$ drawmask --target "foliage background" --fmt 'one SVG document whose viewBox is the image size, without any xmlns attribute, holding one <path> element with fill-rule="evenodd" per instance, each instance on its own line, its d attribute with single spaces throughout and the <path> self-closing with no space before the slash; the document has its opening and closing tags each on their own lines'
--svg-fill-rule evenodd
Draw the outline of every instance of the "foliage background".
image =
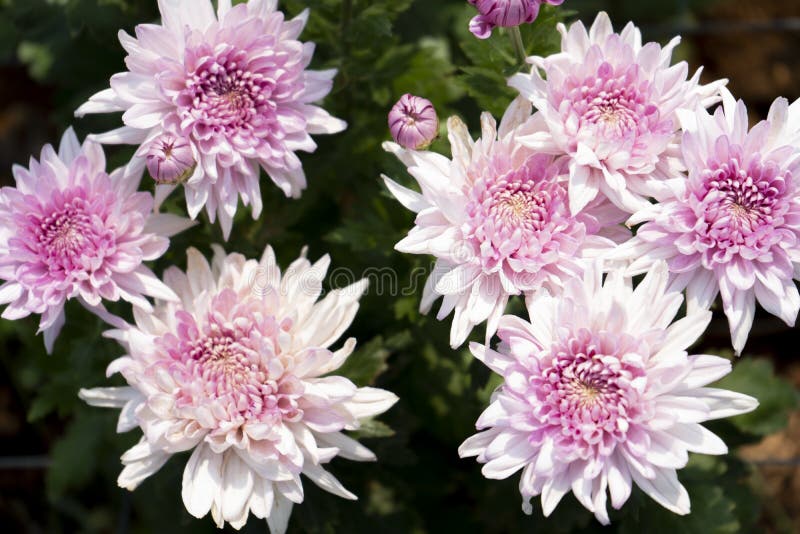
<svg viewBox="0 0 800 534">
<path fill-rule="evenodd" d="M 360 276 L 380 268 L 398 273 L 394 296 L 387 279 L 382 292 L 374 283 L 350 332 L 361 343 L 344 372 L 360 385 L 375 384 L 398 393 L 402 401 L 378 422 L 361 431 L 365 441 L 381 459 L 376 465 L 334 460 L 331 470 L 362 499 L 354 504 L 331 496 L 306 483 L 306 502 L 294 510 L 290 531 L 319 533 L 588 532 L 603 530 L 573 498 L 567 497 L 550 520 L 522 515 L 516 476 L 501 482 L 483 480 L 477 462 L 458 459 L 457 446 L 470 434 L 497 381 L 465 351 L 452 351 L 447 344 L 449 323 L 418 315 L 419 294 L 406 289 L 431 267 L 429 259 L 398 254 L 392 248 L 412 224 L 412 216 L 388 196 L 378 178 L 381 171 L 407 182 L 404 168 L 379 147 L 388 136 L 385 118 L 390 105 L 406 91 L 426 96 L 435 103 L 442 119 L 456 112 L 475 128 L 483 108 L 499 116 L 512 97 L 503 80 L 519 67 L 507 37 L 500 32 L 486 43 L 474 39 L 465 29 L 473 11 L 461 0 L 283 0 L 280 5 L 292 16 L 308 5 L 313 13 L 303 39 L 318 42 L 314 68 L 339 67 L 335 88 L 324 107 L 351 124 L 344 134 L 318 138 L 319 151 L 303 158 L 310 186 L 300 201 L 288 201 L 264 178 L 264 216 L 255 222 L 241 209 L 228 248 L 256 258 L 269 242 L 286 266 L 307 243 L 312 260 L 329 252 L 335 265 Z M 76 397 L 79 387 L 106 385 L 104 367 L 121 353 L 121 347 L 100 337 L 104 326 L 77 306 L 69 307 L 67 325 L 51 357 L 46 356 L 34 320 L 0 321 L 0 519 L 9 532 L 213 532 L 213 521 L 191 519 L 180 502 L 180 480 L 185 458 L 176 457 L 132 494 L 116 487 L 120 454 L 138 439 L 138 432 L 115 435 L 116 412 L 85 407 Z M 725 386 L 757 396 L 763 405 L 756 413 L 711 425 L 735 451 L 723 459 L 695 456 L 680 476 L 692 496 L 693 513 L 684 519 L 673 515 L 636 492 L 608 529 L 626 533 L 791 531 L 799 527 L 797 508 L 771 496 L 800 485 L 796 454 L 786 425 L 797 403 L 796 331 L 761 313 L 744 358 L 737 362 Z M 0 184 L 9 185 L 11 163 L 22 162 L 74 123 L 80 137 L 117 126 L 118 116 L 103 116 L 74 121 L 72 111 L 124 67 L 116 31 L 158 18 L 155 0 L 0 0 Z M 714 77 L 731 76 L 733 92 L 747 97 L 757 117 L 779 93 L 797 98 L 797 34 L 767 23 L 800 15 L 798 3 L 695 0 L 648 2 L 625 0 L 571 0 L 560 10 L 546 8 L 535 25 L 523 29 L 531 53 L 546 54 L 557 48 L 556 20 L 580 16 L 591 21 L 598 9 L 609 9 L 618 27 L 631 17 L 644 28 L 645 38 L 662 39 L 680 31 L 692 37 L 679 53 L 696 66 L 706 62 Z M 222 242 L 221 233 L 201 217 L 201 225 L 173 240 L 171 251 L 155 265 L 157 273 L 172 264 L 185 265 L 184 248 L 193 244 L 209 255 L 211 243 Z M 720 313 L 697 352 L 729 355 L 727 327 Z M 131 149 L 109 149 L 111 167 L 126 162 Z M 265 524 L 251 518 L 245 532 L 265 532 Z M 175 194 L 168 209 L 183 212 L 182 197 Z M 733 45 L 740 62 L 725 62 Z M 447 153 L 447 144 L 439 140 L 432 148 Z M 781 468 L 778 487 L 771 468 Z"/>
</svg>

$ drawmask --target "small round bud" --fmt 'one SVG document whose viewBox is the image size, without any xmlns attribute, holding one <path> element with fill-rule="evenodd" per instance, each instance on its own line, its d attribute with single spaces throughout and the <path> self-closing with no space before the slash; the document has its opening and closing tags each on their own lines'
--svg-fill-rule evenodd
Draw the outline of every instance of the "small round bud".
<svg viewBox="0 0 800 534">
<path fill-rule="evenodd" d="M 393 139 L 400 145 L 407 149 L 418 150 L 427 148 L 438 135 L 439 121 L 433 104 L 427 99 L 405 93 L 388 114 L 389 127 Z"/>
<path fill-rule="evenodd" d="M 191 147 L 186 140 L 171 133 L 165 133 L 150 143 L 146 152 L 146 166 L 152 178 L 159 184 L 177 184 L 185 181 L 193 174 L 196 164 Z"/>
</svg>

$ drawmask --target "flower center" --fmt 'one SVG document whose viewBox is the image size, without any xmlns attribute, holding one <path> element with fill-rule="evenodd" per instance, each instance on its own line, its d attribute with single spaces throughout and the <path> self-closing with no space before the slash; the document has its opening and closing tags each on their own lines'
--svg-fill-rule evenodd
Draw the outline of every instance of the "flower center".
<svg viewBox="0 0 800 534">
<path fill-rule="evenodd" d="M 189 353 L 190 357 L 198 362 L 202 368 L 202 374 L 213 386 L 211 393 L 216 396 L 220 396 L 238 389 L 251 381 L 261 384 L 267 384 L 267 372 L 257 364 L 258 355 L 245 346 L 238 343 L 232 336 L 232 332 L 219 332 L 203 338 L 199 339 Z"/>
<path fill-rule="evenodd" d="M 46 247 L 50 248 L 54 252 L 61 254 L 73 254 L 79 249 L 84 239 L 79 229 L 82 226 L 86 223 L 88 218 L 82 213 L 80 213 L 72 207 L 69 208 L 60 213 L 48 216 L 42 223 L 41 243 Z"/>
<path fill-rule="evenodd" d="M 586 382 L 582 380 L 578 380 L 576 386 L 576 394 L 581 400 L 581 405 L 588 406 L 594 404 L 597 399 L 601 394 L 603 387 Z"/>
<path fill-rule="evenodd" d="M 595 124 L 603 123 L 607 128 L 612 128 L 622 132 L 634 129 L 636 125 L 636 121 L 633 110 L 628 107 L 629 102 L 620 99 L 618 94 L 614 95 L 608 95 L 600 94 L 590 105 L 589 109 L 584 115 L 584 119 Z"/>
<path fill-rule="evenodd" d="M 785 178 L 776 165 L 756 159 L 745 166 L 736 157 L 721 163 L 713 162 L 701 177 L 702 183 L 699 196 L 703 199 L 697 207 L 699 216 L 703 218 L 705 225 L 698 230 L 704 238 L 713 244 L 712 250 L 725 250 L 733 247 L 757 245 L 765 234 L 762 229 L 773 227 L 787 208 L 785 199 L 786 189 Z M 722 260 L 728 260 L 728 254 L 718 257 Z M 749 236 L 755 236 L 755 241 Z"/>
<path fill-rule="evenodd" d="M 506 188 L 494 192 L 495 205 L 491 208 L 495 217 L 498 222 L 514 225 L 523 225 L 533 230 L 539 230 L 546 217 L 548 199 L 546 193 L 533 191 L 532 184 L 515 183 Z"/>
<path fill-rule="evenodd" d="M 29 231 L 34 234 L 40 258 L 51 270 L 68 272 L 87 271 L 87 259 L 102 257 L 113 252 L 113 232 L 103 228 L 98 229 L 94 221 L 98 216 L 102 220 L 104 212 L 99 212 L 82 197 L 73 195 L 69 190 L 62 194 L 69 199 L 58 207 L 50 206 L 50 213 L 44 217 L 30 219 Z M 102 199 L 99 204 L 103 204 Z"/>
<path fill-rule="evenodd" d="M 633 66 L 622 72 L 618 72 L 608 63 L 603 63 L 596 72 L 582 80 L 572 79 L 568 81 L 568 98 L 571 102 L 570 106 L 564 108 L 565 112 L 577 115 L 579 127 L 607 139 L 617 139 L 639 131 L 643 127 L 648 130 L 658 122 L 657 108 L 647 103 L 649 91 L 647 84 L 640 83 L 637 68 Z M 574 117 L 564 117 L 570 122 L 574 122 Z"/>
<path fill-rule="evenodd" d="M 584 459 L 597 454 L 606 455 L 612 453 L 616 443 L 623 440 L 631 423 L 635 419 L 643 384 L 640 379 L 638 384 L 636 379 L 645 376 L 642 364 L 616 355 L 624 352 L 616 341 L 596 336 L 582 329 L 574 337 L 554 346 L 549 357 L 545 359 L 541 375 L 533 377 L 530 387 L 535 400 L 533 404 L 534 413 L 539 420 L 552 428 L 558 444 L 563 449 L 575 452 Z"/>
<path fill-rule="evenodd" d="M 468 171 L 473 180 L 466 209 L 468 220 L 462 230 L 473 253 L 479 258 L 483 271 L 488 274 L 495 273 L 500 267 L 520 274 L 516 279 L 520 284 L 531 285 L 539 284 L 550 273 L 544 267 L 563 255 L 572 255 L 585 232 L 585 226 L 569 213 L 566 191 L 557 178 L 561 168 L 546 155 L 533 155 L 519 168 L 502 172 L 509 162 L 504 159 Z"/>
<path fill-rule="evenodd" d="M 194 53 L 200 57 L 193 71 L 189 74 L 185 83 L 185 88 L 179 95 L 178 102 L 182 120 L 195 123 L 195 133 L 202 137 L 208 130 L 219 133 L 233 133 L 242 129 L 255 129 L 259 118 L 275 106 L 269 101 L 276 83 L 258 71 L 250 71 L 248 56 L 245 51 L 228 46 L 219 51 L 201 50 Z"/>
<path fill-rule="evenodd" d="M 302 415 L 297 405 L 296 378 L 287 372 L 281 359 L 281 340 L 286 324 L 280 323 L 264 309 L 264 302 L 259 299 L 243 298 L 233 290 L 225 289 L 210 301 L 210 311 L 201 326 L 193 316 L 183 311 L 177 312 L 177 332 L 160 337 L 155 343 L 165 357 L 159 363 L 177 384 L 177 405 L 182 417 L 194 419 L 207 427 L 228 427 L 256 421 L 271 425 L 281 420 L 293 420 Z"/>
</svg>

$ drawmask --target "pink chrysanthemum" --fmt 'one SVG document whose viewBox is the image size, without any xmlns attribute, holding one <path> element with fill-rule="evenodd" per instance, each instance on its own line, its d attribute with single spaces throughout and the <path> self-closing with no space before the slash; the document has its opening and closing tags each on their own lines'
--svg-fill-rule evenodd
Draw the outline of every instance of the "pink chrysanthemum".
<svg viewBox="0 0 800 534">
<path fill-rule="evenodd" d="M 131 490 L 156 471 L 175 453 L 193 450 L 184 472 L 182 496 L 188 512 L 199 518 L 210 512 L 220 528 L 226 521 L 237 529 L 244 525 L 250 512 L 267 520 L 272 534 L 285 532 L 293 504 L 303 501 L 302 473 L 327 491 L 348 499 L 356 498 L 322 467 L 337 455 L 356 461 L 376 460 L 370 451 L 340 431 L 358 429 L 360 420 L 383 413 L 398 400 L 391 392 L 373 388 L 359 388 L 343 377 L 330 375 L 349 357 L 356 343 L 351 337 L 336 351 L 329 350 L 354 319 L 367 280 L 332 292 L 316 303 L 330 259 L 326 256 L 313 265 L 301 256 L 282 276 L 269 246 L 260 261 L 248 260 L 238 254 L 227 255 L 217 246 L 212 266 L 195 249 L 189 249 L 186 274 L 174 267 L 165 272 L 165 281 L 180 295 L 180 303 L 160 302 L 153 314 L 135 313 L 136 325 L 108 333 L 124 345 L 129 354 L 110 364 L 109 373 L 121 372 L 131 387 L 81 390 L 81 397 L 92 405 L 121 408 L 118 432 L 140 427 L 145 432 L 140 442 L 121 457 L 125 466 L 118 480 L 120 486 Z"/>
<path fill-rule="evenodd" d="M 476 424 L 478 429 L 487 429 L 466 440 L 459 449 L 461 457 L 476 456 L 487 479 L 505 479 L 522 469 L 520 488 L 525 513 L 531 513 L 530 497 L 541 495 L 543 513 L 547 517 L 569 491 L 605 525 L 609 522 L 606 506 L 608 490 L 614 509 L 624 506 L 634 483 L 658 503 L 679 515 L 690 512 L 690 500 L 675 471 L 687 465 L 688 453 L 724 454 L 728 451 L 723 441 L 698 423 L 752 411 L 758 401 L 745 395 L 704 386 L 730 373 L 730 361 L 710 355 L 687 355 L 686 350 L 707 327 L 712 314 L 704 309 L 671 324 L 683 300 L 679 293 L 667 292 L 668 273 L 665 263 L 658 264 L 635 290 L 619 271 L 609 274 L 604 285 L 599 264 L 587 270 L 584 280 L 570 280 L 559 299 L 543 294 L 529 303 L 530 323 L 513 316 L 502 317 L 498 334 L 502 341 L 497 351 L 476 343 L 471 345 L 472 353 L 505 380 Z"/>
<path fill-rule="evenodd" d="M 589 31 L 578 21 L 567 30 L 561 23 L 558 28 L 562 36 L 562 52 L 545 58 L 534 57 L 529 60 L 535 65 L 530 75 L 518 74 L 509 82 L 533 103 L 547 125 L 547 133 L 520 140 L 538 151 L 570 155 L 570 207 L 576 214 L 601 192 L 619 207 L 631 213 L 646 206 L 648 197 L 666 198 L 671 194 L 669 183 L 680 169 L 676 133 L 679 127 L 676 112 L 681 109 L 694 109 L 699 103 L 706 107 L 719 100 L 717 91 L 726 81 L 719 81 L 705 86 L 699 85 L 700 70 L 687 81 L 688 67 L 685 61 L 670 67 L 672 51 L 681 39 L 675 38 L 663 49 L 656 43 L 642 44 L 640 31 L 630 22 L 620 34 L 614 34 L 608 14 L 600 13 Z"/>
<path fill-rule="evenodd" d="M 682 150 L 689 173 L 676 198 L 653 206 L 634 215 L 630 224 L 644 223 L 634 238 L 612 254 L 617 259 L 632 261 L 628 274 L 645 272 L 654 261 L 666 259 L 674 278 L 673 288 L 687 291 L 687 303 L 690 308 L 709 308 L 719 293 L 729 321 L 733 345 L 738 354 L 744 347 L 753 321 L 756 300 L 768 311 L 793 326 L 800 308 L 800 296 L 793 280 L 800 271 L 800 192 L 796 181 L 800 168 L 800 102 L 789 107 L 785 98 L 773 103 L 768 118 L 748 132 L 749 122 L 745 105 L 724 89 L 723 103 L 712 116 L 703 109 L 681 114 L 684 130 Z"/>
<path fill-rule="evenodd" d="M 141 168 L 130 176 L 121 168 L 108 175 L 102 146 L 88 140 L 81 146 L 71 127 L 63 136 L 57 154 L 50 144 L 43 147 L 39 161 L 31 158 L 28 170 L 18 165 L 12 168 L 17 187 L 5 187 L 0 190 L 0 278 L 6 281 L 0 288 L 0 304 L 8 304 L 1 317 L 8 319 L 18 319 L 33 314 L 41 314 L 40 327 L 49 353 L 64 323 L 64 306 L 67 300 L 76 299 L 106 320 L 110 318 L 101 301 L 125 300 L 149 312 L 152 308 L 145 296 L 177 300 L 175 293 L 163 284 L 142 262 L 157 259 L 167 250 L 170 236 L 191 226 L 191 221 L 168 214 L 153 214 L 153 197 L 149 193 L 135 192 L 141 176 Z"/>
<path fill-rule="evenodd" d="M 120 40 L 128 55 L 126 61 L 129 71 L 112 76 L 111 88 L 98 93 L 76 111 L 76 115 L 124 111 L 122 128 L 94 137 L 102 143 L 142 144 L 136 156 L 146 158 L 150 143 L 165 132 L 188 140 L 198 166 L 185 185 L 186 204 L 193 219 L 205 205 L 212 222 L 218 214 L 225 237 L 229 235 L 239 199 L 252 206 L 253 218 L 258 218 L 262 208 L 259 177 L 261 167 L 287 196 L 298 197 L 307 183 L 296 151 L 311 152 L 317 147 L 309 134 L 339 133 L 347 125 L 313 104 L 330 93 L 335 70 L 307 71 L 315 46 L 296 40 L 307 22 L 307 10 L 291 21 L 285 21 L 274 0 L 253 0 L 231 7 L 231 0 L 220 0 L 216 15 L 209 0 L 158 0 L 164 25 L 143 24 L 136 27 L 136 39 L 120 31 Z"/>
<path fill-rule="evenodd" d="M 566 279 L 581 275 L 583 260 L 613 249 L 616 243 L 631 235 L 619 225 L 625 215 L 603 199 L 593 202 L 589 209 L 575 217 L 570 215 L 562 166 L 550 156 L 538 154 L 518 142 L 519 136 L 532 135 L 539 123 L 530 120 L 530 104 L 518 98 L 505 114 L 498 131 L 493 118 L 488 113 L 482 116 L 483 137 L 476 142 L 471 139 L 465 125 L 454 117 L 448 123 L 453 160 L 432 152 L 406 151 L 391 143 L 385 146 L 404 162 L 422 189 L 422 194 L 409 190 L 384 177 L 389 190 L 407 208 L 417 213 L 416 226 L 395 248 L 402 252 L 434 255 L 438 261 L 424 289 L 421 308 L 426 313 L 439 296 L 445 297 L 437 318 L 442 319 L 455 310 L 450 339 L 453 348 L 461 345 L 474 326 L 488 320 L 487 338 L 493 334 L 510 296 L 546 289 L 557 293 Z"/>
</svg>

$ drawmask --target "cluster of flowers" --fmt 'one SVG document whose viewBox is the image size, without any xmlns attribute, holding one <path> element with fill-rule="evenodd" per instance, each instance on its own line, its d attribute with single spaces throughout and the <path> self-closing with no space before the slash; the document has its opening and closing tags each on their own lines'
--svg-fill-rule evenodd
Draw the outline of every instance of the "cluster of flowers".
<svg viewBox="0 0 800 534">
<path fill-rule="evenodd" d="M 327 491 L 347 499 L 357 498 L 323 467 L 337 456 L 358 461 L 375 461 L 375 454 L 344 433 L 390 408 L 398 398 L 386 390 L 357 386 L 335 373 L 355 348 L 351 338 L 335 351 L 331 349 L 355 317 L 367 280 L 319 297 L 330 259 L 326 256 L 312 265 L 303 255 L 282 274 L 270 247 L 258 262 L 216 248 L 211 265 L 196 249 L 189 249 L 186 273 L 172 266 L 160 280 L 145 264 L 166 253 L 170 237 L 194 225 L 190 219 L 158 211 L 160 202 L 174 189 L 183 184 L 189 216 L 195 219 L 204 205 L 212 222 L 218 217 L 227 240 L 240 197 L 257 218 L 261 212 L 260 173 L 262 168 L 287 196 L 298 197 L 306 183 L 297 151 L 314 151 L 312 134 L 341 132 L 347 125 L 313 104 L 329 93 L 335 72 L 307 70 L 315 46 L 298 40 L 309 12 L 287 21 L 272 0 L 250 0 L 232 7 L 231 0 L 219 0 L 216 12 L 210 0 L 158 0 L 163 23 L 137 25 L 134 36 L 119 32 L 129 71 L 112 76 L 109 88 L 94 95 L 75 114 L 122 112 L 123 127 L 80 142 L 71 128 L 65 132 L 57 151 L 48 144 L 28 167 L 14 166 L 16 186 L 0 189 L 0 304 L 7 304 L 2 317 L 15 320 L 37 313 L 48 353 L 65 323 L 65 302 L 76 300 L 114 327 L 104 335 L 119 341 L 127 354 L 109 364 L 108 374 L 121 373 L 129 386 L 80 390 L 80 396 L 91 405 L 121 409 L 117 431 L 142 428 L 142 440 L 123 455 L 119 485 L 132 490 L 176 453 L 192 451 L 183 475 L 182 498 L 188 512 L 199 518 L 211 513 L 217 525 L 244 526 L 249 514 L 266 519 L 273 534 L 285 533 L 293 504 L 303 502 L 302 474 Z M 108 174 L 102 144 L 139 144 L 129 164 Z M 104 303 L 123 300 L 133 305 L 134 325 L 112 314 Z M 146 166 L 157 185 L 155 196 L 138 190 Z"/>
<path fill-rule="evenodd" d="M 486 322 L 486 342 L 470 344 L 472 354 L 505 379 L 476 425 L 483 431 L 463 442 L 459 454 L 478 457 L 488 478 L 505 478 L 522 469 L 523 510 L 531 512 L 530 498 L 540 495 L 546 516 L 569 490 L 605 524 L 607 492 L 615 509 L 625 504 L 634 483 L 670 511 L 689 513 L 689 497 L 675 474 L 693 452 L 724 455 L 727 446 L 699 423 L 755 409 L 755 398 L 706 386 L 731 371 L 728 359 L 686 353 L 710 322 L 712 301 L 721 293 L 736 353 L 744 348 L 757 302 L 792 325 L 800 305 L 793 279 L 800 270 L 800 197 L 792 177 L 800 164 L 800 105 L 777 100 L 767 120 L 748 130 L 746 108 L 726 91 L 724 80 L 702 86 L 683 63 L 670 65 L 676 43 L 642 45 L 640 32 L 631 23 L 618 35 L 602 13 L 588 32 L 581 23 L 564 28 L 561 53 L 530 59 L 533 69 L 510 80 L 520 93 L 498 124 L 484 113 L 481 138 L 475 141 L 457 117 L 447 121 L 452 159 L 424 150 L 438 133 L 438 120 L 431 102 L 406 94 L 388 117 L 395 143 L 386 144 L 419 183 L 421 194 L 385 178 L 390 193 L 417 215 L 416 226 L 396 248 L 403 252 L 434 255 L 438 260 L 421 299 L 424 312 L 441 296 L 440 320 L 454 312 L 450 343 L 460 347 L 476 325 Z M 345 433 L 391 407 L 398 399 L 389 391 L 357 386 L 334 373 L 354 350 L 353 338 L 331 350 L 355 317 L 366 281 L 320 296 L 329 258 L 310 264 L 304 253 L 282 274 L 270 247 L 258 261 L 216 247 L 212 263 L 189 248 L 187 270 L 170 267 L 160 280 L 145 264 L 165 254 L 171 236 L 189 228 L 204 206 L 227 240 L 240 199 L 260 217 L 262 168 L 287 197 L 297 197 L 307 184 L 297 152 L 316 149 L 311 135 L 340 132 L 346 125 L 314 104 L 330 92 L 335 71 L 309 71 L 314 46 L 297 40 L 309 14 L 286 21 L 273 0 L 218 1 L 216 12 L 210 0 L 158 0 L 163 23 L 137 25 L 134 37 L 120 32 L 128 66 L 75 114 L 122 112 L 123 127 L 79 141 L 70 128 L 56 150 L 48 144 L 27 168 L 13 167 L 16 186 L 0 190 L 0 299 L 6 320 L 37 314 L 48 352 L 65 323 L 64 304 L 74 299 L 114 327 L 105 334 L 119 342 L 127 353 L 109 365 L 108 374 L 121 373 L 129 386 L 81 390 L 81 397 L 94 406 L 121 408 L 117 431 L 143 430 L 141 441 L 123 455 L 119 485 L 132 490 L 176 453 L 192 451 L 183 475 L 182 499 L 189 513 L 241 528 L 250 514 L 266 519 L 273 534 L 285 532 L 293 504 L 303 502 L 302 474 L 327 491 L 351 500 L 356 497 L 322 466 L 337 456 L 367 462 L 376 456 Z M 470 28 L 481 39 L 495 28 L 533 21 L 541 3 L 560 4 L 561 0 L 469 0 L 480 11 Z M 138 145 L 129 164 L 108 174 L 101 144 Z M 189 219 L 159 211 L 159 204 L 177 187 L 183 187 Z M 503 315 L 510 296 L 525 295 L 530 321 Z M 130 302 L 134 325 L 114 315 L 103 303 Z M 155 195 L 138 191 L 145 167 L 157 184 Z M 686 291 L 687 315 L 674 322 Z M 502 341 L 495 351 L 488 344 L 495 332 Z M 648 273 L 634 289 L 632 276 Z M 723 103 L 711 116 L 706 108 Z"/>
<path fill-rule="evenodd" d="M 800 185 L 794 179 L 800 169 L 800 104 L 776 99 L 767 118 L 750 129 L 745 104 L 734 99 L 723 80 L 701 85 L 699 71 L 690 77 L 686 62 L 671 64 L 677 37 L 665 46 L 642 42 L 641 33 L 632 23 L 616 34 L 606 13 L 601 13 L 588 30 L 582 23 L 559 27 L 562 51 L 547 57 L 530 57 L 531 71 L 513 76 L 509 84 L 520 92 L 498 125 L 490 114 L 481 116 L 481 137 L 475 141 L 458 117 L 446 123 L 452 158 L 423 149 L 437 129 L 435 110 L 426 99 L 407 95 L 389 118 L 396 142 L 384 146 L 407 166 L 421 193 L 383 177 L 389 190 L 403 206 L 416 213 L 416 225 L 395 248 L 401 252 L 432 255 L 437 261 L 422 295 L 421 310 L 426 313 L 441 296 L 440 320 L 452 313 L 451 346 L 461 347 L 474 327 L 486 322 L 485 342 L 469 344 L 472 354 L 504 379 L 476 424 L 480 432 L 466 440 L 458 450 L 462 457 L 476 456 L 487 479 L 504 479 L 521 470 L 522 509 L 531 514 L 530 498 L 541 495 L 543 515 L 549 515 L 568 491 L 602 523 L 608 523 L 607 492 L 615 509 L 622 507 L 635 485 L 677 515 L 690 512 L 690 500 L 675 471 L 687 465 L 688 453 L 726 454 L 726 445 L 699 423 L 754 410 L 757 399 L 707 386 L 732 370 L 728 359 L 686 352 L 710 324 L 712 303 L 720 295 L 737 356 L 745 348 L 757 303 L 792 327 L 800 309 L 800 296 L 793 280 L 800 278 Z M 512 2 L 473 2 L 481 11 L 474 24 L 513 25 L 527 20 Z M 529 320 L 503 314 L 510 296 L 525 297 Z M 501 339 L 495 350 L 489 346 L 494 333 Z M 685 317 L 675 320 L 685 300 Z M 632 278 L 648 273 L 636 284 Z"/>
</svg>

